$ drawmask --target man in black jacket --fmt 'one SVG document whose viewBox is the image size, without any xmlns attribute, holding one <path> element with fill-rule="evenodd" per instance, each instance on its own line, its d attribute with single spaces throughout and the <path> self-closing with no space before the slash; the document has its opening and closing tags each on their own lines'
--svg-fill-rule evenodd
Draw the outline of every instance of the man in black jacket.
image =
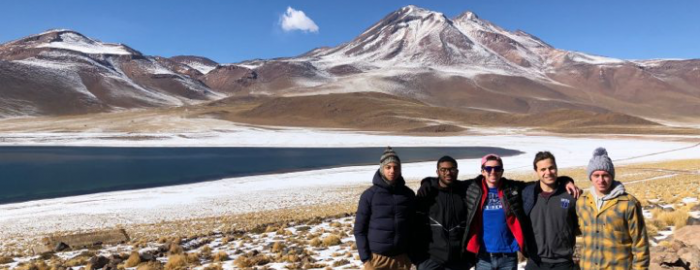
<svg viewBox="0 0 700 270">
<path fill-rule="evenodd" d="M 576 199 L 571 195 L 565 192 L 562 182 L 573 181 L 567 177 L 558 177 L 558 170 L 554 155 L 549 152 L 545 151 L 537 153 L 533 162 L 533 166 L 539 179 L 536 185 L 531 185 L 523 190 L 523 203 L 525 212 L 530 219 L 532 232 L 526 234 L 532 237 L 529 258 L 525 270 L 543 269 L 552 270 L 567 270 L 574 269 L 573 256 L 575 244 L 575 233 L 577 229 L 578 220 L 576 212 Z"/>
<path fill-rule="evenodd" d="M 465 189 L 464 182 L 457 180 L 458 174 L 457 161 L 448 155 L 438 159 L 436 172 L 438 177 L 428 177 L 422 181 L 428 181 L 431 186 L 431 192 L 418 195 L 416 200 L 415 241 L 412 245 L 415 249 L 414 257 L 418 270 L 468 270 L 471 266 L 462 254 L 461 242 L 466 223 Z"/>
<path fill-rule="evenodd" d="M 415 209 L 415 194 L 410 188 L 406 187 L 405 182 L 401 174 L 401 161 L 392 148 L 388 147 L 380 159 L 380 167 L 375 174 L 373 180 L 373 186 L 367 189 L 360 197 L 354 228 L 354 234 L 358 251 L 364 270 L 408 270 L 411 266 L 411 262 L 408 256 L 410 226 Z"/>
</svg>

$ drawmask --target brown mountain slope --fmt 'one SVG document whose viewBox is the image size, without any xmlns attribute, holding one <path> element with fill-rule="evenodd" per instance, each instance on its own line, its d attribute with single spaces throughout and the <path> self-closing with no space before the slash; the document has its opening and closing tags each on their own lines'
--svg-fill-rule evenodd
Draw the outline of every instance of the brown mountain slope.
<svg viewBox="0 0 700 270">
<path fill-rule="evenodd" d="M 573 127 L 609 126 L 641 126 L 652 127 L 658 124 L 632 116 L 609 112 L 601 113 L 570 109 L 564 109 L 534 114 L 517 114 L 490 112 L 472 109 L 455 109 L 432 106 L 418 100 L 373 92 L 357 92 L 355 93 L 303 96 L 290 97 L 235 98 L 226 99 L 209 104 L 209 110 L 201 114 L 232 121 L 263 125 L 338 128 L 346 128 L 364 130 L 426 132 L 457 132 L 473 126 L 492 127 L 504 125 L 514 127 L 531 127 L 561 129 Z"/>
</svg>

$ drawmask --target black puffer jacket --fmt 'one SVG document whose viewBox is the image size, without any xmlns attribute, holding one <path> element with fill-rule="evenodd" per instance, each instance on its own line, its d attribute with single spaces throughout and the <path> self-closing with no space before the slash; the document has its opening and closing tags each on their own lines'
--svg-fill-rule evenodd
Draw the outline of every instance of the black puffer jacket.
<svg viewBox="0 0 700 270">
<path fill-rule="evenodd" d="M 446 189 L 439 188 L 438 178 L 430 177 L 422 180 L 421 188 L 426 190 L 425 184 L 429 184 L 429 192 L 420 192 L 416 200 L 416 216 L 414 229 L 415 241 L 412 245 L 414 249 L 413 254 L 416 261 L 420 262 L 428 258 L 441 263 L 454 262 L 465 259 L 461 254 L 463 234 L 466 226 L 466 187 L 463 181 L 455 181 L 450 188 Z"/>
<path fill-rule="evenodd" d="M 406 187 L 404 179 L 400 177 L 396 180 L 394 185 L 388 185 L 377 170 L 373 179 L 373 186 L 369 188 L 361 195 L 356 216 L 354 231 L 357 247 L 361 261 L 365 262 L 371 259 L 371 254 L 375 253 L 387 256 L 394 256 L 408 252 L 412 216 L 415 210 L 415 194 L 410 188 Z"/>
</svg>

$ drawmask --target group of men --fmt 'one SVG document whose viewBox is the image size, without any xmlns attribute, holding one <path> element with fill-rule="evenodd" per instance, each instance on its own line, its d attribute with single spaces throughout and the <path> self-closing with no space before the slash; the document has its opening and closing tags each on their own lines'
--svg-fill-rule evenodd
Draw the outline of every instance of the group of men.
<svg viewBox="0 0 700 270">
<path fill-rule="evenodd" d="M 523 182 L 503 178 L 504 166 L 502 158 L 495 154 L 485 155 L 481 160 L 481 174 L 471 180 L 458 180 L 458 163 L 453 157 L 445 156 L 437 161 L 437 177 L 424 178 L 416 195 L 406 184 L 401 174 L 401 161 L 395 151 L 388 147 L 380 159 L 380 167 L 374 175 L 372 186 L 361 195 L 356 216 L 354 231 L 358 252 L 364 269 L 410 269 L 412 264 L 419 270 L 465 270 L 474 267 L 478 270 L 517 270 L 518 252 L 527 257 L 526 269 L 636 269 L 649 269 L 649 245 L 641 206 L 637 199 L 626 193 L 623 184 L 615 180 L 615 167 L 604 148 L 596 149 L 586 169 L 592 187 L 585 193 L 576 187 L 570 177 L 558 176 L 556 158 L 549 152 L 538 152 L 532 164 L 539 181 Z M 579 261 L 576 265 L 573 259 L 576 236 L 581 234 L 583 242 Z"/>
</svg>

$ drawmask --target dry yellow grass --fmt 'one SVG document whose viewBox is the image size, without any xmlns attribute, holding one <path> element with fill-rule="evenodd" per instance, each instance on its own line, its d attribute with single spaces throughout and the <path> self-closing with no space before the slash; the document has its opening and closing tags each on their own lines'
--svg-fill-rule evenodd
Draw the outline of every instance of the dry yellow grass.
<svg viewBox="0 0 700 270">
<path fill-rule="evenodd" d="M 317 247 L 321 245 L 322 243 L 322 241 L 317 237 L 310 239 L 309 241 L 309 245 L 315 247 Z"/>
<path fill-rule="evenodd" d="M 73 267 L 82 265 L 86 265 L 91 257 L 92 256 L 80 256 L 80 255 L 66 261 L 64 265 L 69 267 Z"/>
<path fill-rule="evenodd" d="M 172 243 L 171 244 L 169 250 L 169 254 L 182 254 L 184 251 L 182 247 L 178 244 L 174 242 Z"/>
<path fill-rule="evenodd" d="M 188 265 L 189 265 L 188 258 L 186 255 L 180 254 L 174 254 L 176 255 L 172 255 L 168 256 L 168 260 L 164 267 L 167 270 L 174 270 L 187 269 Z"/>
<path fill-rule="evenodd" d="M 10 256 L 0 256 L 0 264 L 7 264 L 15 261 L 14 260 L 11 256 Z"/>
<path fill-rule="evenodd" d="M 223 268 L 220 264 L 216 263 L 212 264 L 211 264 L 203 268 L 202 270 L 223 270 Z"/>
<path fill-rule="evenodd" d="M 281 242 L 274 242 L 273 246 L 272 244 L 271 252 L 276 253 L 281 252 L 285 247 L 285 245 Z"/>
<path fill-rule="evenodd" d="M 331 234 L 323 238 L 322 242 L 323 246 L 327 247 L 341 244 L 342 243 L 340 237 L 336 235 L 332 234 Z"/>
<path fill-rule="evenodd" d="M 134 267 L 140 264 L 141 262 L 140 256 L 138 252 L 134 251 L 133 251 L 128 258 L 125 263 L 125 267 Z"/>
<path fill-rule="evenodd" d="M 244 268 L 255 266 L 259 266 L 264 265 L 270 262 L 270 258 L 267 256 L 258 254 L 254 255 L 250 254 L 240 255 L 233 263 L 235 267 Z"/>
<path fill-rule="evenodd" d="M 650 236 L 654 236 L 658 234 L 658 230 L 657 226 L 653 223 L 646 223 L 647 234 Z"/>
<path fill-rule="evenodd" d="M 21 270 L 49 270 L 50 268 L 43 260 L 39 260 L 39 261 L 30 262 L 22 265 L 14 269 Z"/>
<path fill-rule="evenodd" d="M 218 251 L 213 257 L 213 261 L 216 262 L 221 262 L 226 261 L 230 259 L 229 255 L 224 251 Z"/>
<path fill-rule="evenodd" d="M 151 262 L 141 263 L 141 264 L 137 266 L 136 270 L 161 270 L 163 269 L 163 265 L 160 262 L 156 261 L 149 261 Z"/>
<path fill-rule="evenodd" d="M 342 260 L 338 260 L 334 262 L 333 262 L 332 266 L 334 267 L 338 267 L 349 264 L 351 262 L 345 259 L 340 259 Z"/>
<path fill-rule="evenodd" d="M 200 250 L 199 254 L 199 258 L 205 260 L 211 260 L 212 258 L 212 250 L 210 246 L 208 245 L 204 245 Z"/>
</svg>

